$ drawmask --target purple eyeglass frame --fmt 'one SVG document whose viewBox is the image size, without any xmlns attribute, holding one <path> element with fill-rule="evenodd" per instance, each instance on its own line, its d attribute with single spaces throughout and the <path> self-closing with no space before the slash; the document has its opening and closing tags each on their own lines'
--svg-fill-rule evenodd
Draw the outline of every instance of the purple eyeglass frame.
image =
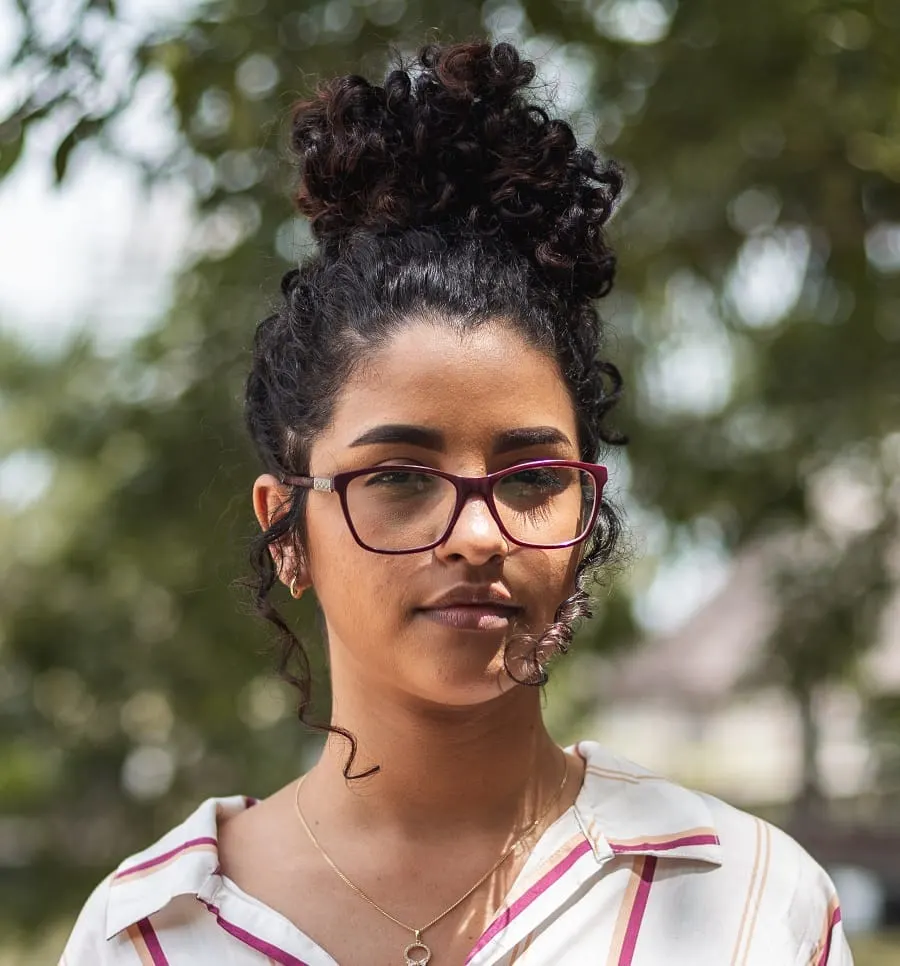
<svg viewBox="0 0 900 966">
<path fill-rule="evenodd" d="M 399 555 L 424 552 L 434 549 L 446 540 L 452 531 L 469 497 L 474 494 L 482 497 L 499 529 L 506 539 L 519 546 L 535 549 L 561 549 L 575 545 L 586 539 L 593 529 L 602 501 L 602 493 L 608 478 L 607 467 L 598 464 L 568 460 L 544 459 L 517 464 L 481 477 L 466 477 L 415 464 L 386 464 L 338 473 L 331 476 L 281 476 L 281 483 L 322 492 L 335 492 L 339 495 L 344 516 L 352 536 L 361 547 L 371 552 L 388 555 Z M 352 480 L 363 475 L 391 470 L 422 471 L 449 481 L 456 488 L 456 503 L 445 530 L 439 539 L 425 546 L 402 550 L 385 550 L 371 547 L 362 540 L 354 527 L 347 501 L 347 488 Z M 498 514 L 493 495 L 493 486 L 498 479 L 530 469 L 538 469 L 544 467 L 569 467 L 585 471 L 593 477 L 596 486 L 594 503 L 584 530 L 578 537 L 565 542 L 546 545 L 522 542 L 509 534 Z"/>
</svg>

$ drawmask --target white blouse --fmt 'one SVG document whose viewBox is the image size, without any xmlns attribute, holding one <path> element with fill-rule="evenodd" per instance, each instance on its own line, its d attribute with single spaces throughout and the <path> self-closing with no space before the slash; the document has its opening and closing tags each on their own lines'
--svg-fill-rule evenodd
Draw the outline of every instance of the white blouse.
<svg viewBox="0 0 900 966">
<path fill-rule="evenodd" d="M 688 790 L 615 755 L 587 740 L 570 749 L 587 760 L 585 779 L 575 803 L 542 835 L 494 919 L 470 952 L 466 966 L 779 966 L 853 966 L 833 885 L 823 869 L 786 833 L 711 796 Z M 217 820 L 252 806 L 254 799 L 236 797 L 207 799 L 189 818 L 149 848 L 129 858 L 99 885 L 82 909 L 59 966 L 255 966 L 338 966 L 336 960 L 283 916 L 241 890 L 218 869 Z"/>
</svg>

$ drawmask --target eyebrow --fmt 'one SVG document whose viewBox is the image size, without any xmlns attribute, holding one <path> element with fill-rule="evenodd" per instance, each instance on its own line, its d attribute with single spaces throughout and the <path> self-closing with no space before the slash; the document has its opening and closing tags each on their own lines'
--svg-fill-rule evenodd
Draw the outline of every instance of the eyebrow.
<svg viewBox="0 0 900 966">
<path fill-rule="evenodd" d="M 349 444 L 351 448 L 372 445 L 397 444 L 411 445 L 438 452 L 445 452 L 446 442 L 444 434 L 440 431 L 421 426 L 405 424 L 386 424 L 373 427 L 362 434 Z M 537 426 L 516 428 L 505 430 L 495 436 L 493 454 L 498 455 L 529 447 L 561 445 L 570 447 L 574 445 L 567 435 L 557 428 L 550 426 Z"/>
<path fill-rule="evenodd" d="M 437 451 L 443 451 L 445 444 L 444 435 L 439 431 L 420 426 L 401 424 L 384 424 L 369 429 L 350 443 L 350 447 L 385 444 L 406 444 Z"/>
<path fill-rule="evenodd" d="M 570 447 L 574 445 L 567 435 L 557 428 L 550 426 L 539 426 L 535 427 L 525 427 L 506 430 L 495 436 L 494 453 L 498 455 L 518 449 L 540 446 L 566 445 Z"/>
</svg>

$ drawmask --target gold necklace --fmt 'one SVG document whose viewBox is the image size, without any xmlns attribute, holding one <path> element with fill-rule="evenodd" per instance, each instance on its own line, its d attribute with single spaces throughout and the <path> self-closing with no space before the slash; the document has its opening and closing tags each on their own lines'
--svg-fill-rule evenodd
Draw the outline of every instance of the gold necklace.
<svg viewBox="0 0 900 966">
<path fill-rule="evenodd" d="M 499 858 L 475 884 L 450 906 L 422 927 L 416 928 L 401 921 L 385 910 L 344 874 L 323 849 L 304 817 L 299 802 L 299 794 L 306 775 L 297 780 L 295 794 L 295 811 L 306 833 L 314 846 L 338 877 L 358 895 L 385 917 L 397 925 L 413 934 L 414 940 L 404 948 L 406 966 L 427 966 L 432 956 L 432 951 L 421 939 L 422 934 L 456 909 L 478 889 L 505 861 L 522 841 L 528 837 L 548 816 L 561 796 L 568 778 L 568 763 L 564 760 L 563 778 L 548 806 L 512 843 Z"/>
</svg>

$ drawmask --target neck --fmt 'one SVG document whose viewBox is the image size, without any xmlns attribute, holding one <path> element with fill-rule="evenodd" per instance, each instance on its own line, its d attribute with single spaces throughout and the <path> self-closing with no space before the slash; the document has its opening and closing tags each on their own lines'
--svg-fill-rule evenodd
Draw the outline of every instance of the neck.
<svg viewBox="0 0 900 966">
<path fill-rule="evenodd" d="M 358 681 L 339 672 L 333 663 L 333 723 L 350 732 L 358 740 L 358 752 L 350 774 L 360 774 L 377 764 L 378 772 L 367 778 L 347 781 L 342 774 L 350 748 L 347 740 L 330 735 L 322 756 L 307 780 L 311 796 L 345 818 L 365 826 L 395 826 L 413 835 L 420 829 L 453 831 L 492 822 L 508 828 L 510 821 L 527 821 L 549 804 L 560 784 L 565 766 L 564 756 L 548 734 L 542 720 L 539 689 L 518 686 L 486 703 L 461 707 L 435 706 L 399 693 L 389 685 Z"/>
</svg>

